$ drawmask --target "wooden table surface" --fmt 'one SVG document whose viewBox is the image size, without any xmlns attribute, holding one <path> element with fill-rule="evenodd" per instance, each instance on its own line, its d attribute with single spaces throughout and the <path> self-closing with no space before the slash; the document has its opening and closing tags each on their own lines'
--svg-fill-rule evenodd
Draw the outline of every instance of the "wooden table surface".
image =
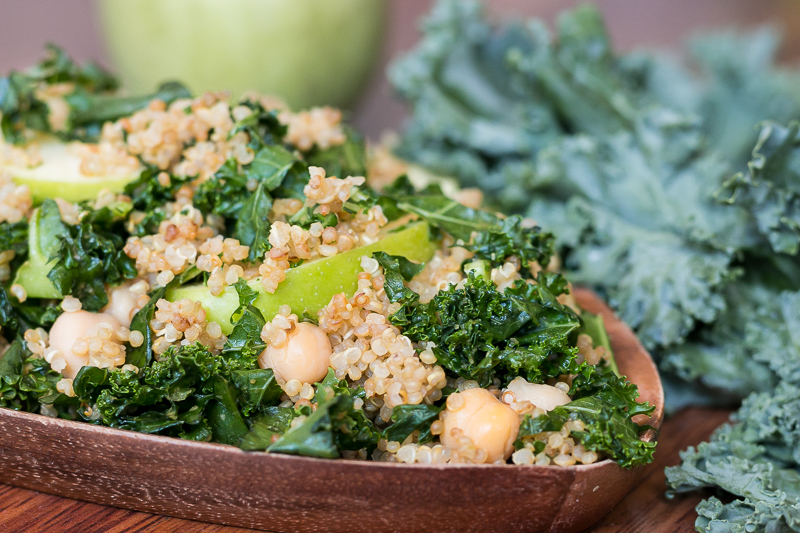
<svg viewBox="0 0 800 533">
<path fill-rule="evenodd" d="M 664 423 L 654 463 L 647 467 L 639 484 L 603 521 L 590 530 L 599 533 L 686 533 L 694 531 L 695 507 L 701 494 L 681 497 L 671 501 L 664 498 L 665 482 L 663 467 L 679 463 L 678 451 L 705 440 L 716 427 L 727 419 L 729 411 L 716 409 L 690 408 L 682 411 Z M 59 497 L 0 484 L 0 531 L 7 533 L 53 533 L 67 531 L 79 531 L 83 533 L 118 532 L 159 532 L 245 533 L 253 530 L 190 521 L 113 508 Z"/>
</svg>

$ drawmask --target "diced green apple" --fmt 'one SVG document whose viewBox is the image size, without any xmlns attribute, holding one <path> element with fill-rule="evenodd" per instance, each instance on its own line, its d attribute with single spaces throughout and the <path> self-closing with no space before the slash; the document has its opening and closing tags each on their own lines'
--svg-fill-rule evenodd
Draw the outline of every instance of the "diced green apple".
<svg viewBox="0 0 800 533">
<path fill-rule="evenodd" d="M 101 190 L 106 189 L 116 192 L 121 192 L 126 184 L 138 177 L 139 171 L 123 176 L 87 176 L 80 171 L 81 159 L 71 148 L 69 144 L 54 140 L 47 140 L 41 143 L 39 151 L 42 159 L 42 164 L 32 168 L 10 165 L 0 166 L 0 170 L 8 172 L 17 184 L 28 185 L 34 198 L 39 199 L 59 197 L 71 202 L 94 199 Z"/>
<path fill-rule="evenodd" d="M 29 254 L 28 258 L 17 271 L 14 282 L 24 288 L 29 298 L 61 298 L 62 296 L 52 283 L 47 276 L 53 266 L 47 262 L 50 255 L 53 251 L 51 242 L 45 238 L 41 238 L 40 215 L 40 209 L 36 209 L 32 214 L 29 223 L 29 233 L 28 238 Z"/>
<path fill-rule="evenodd" d="M 361 257 L 370 256 L 374 252 L 381 251 L 394 255 L 401 255 L 413 261 L 424 262 L 432 257 L 438 245 L 431 238 L 428 223 L 418 222 L 386 236 L 377 242 L 332 257 L 303 264 L 288 271 L 286 277 L 274 294 L 266 293 L 258 279 L 249 282 L 249 286 L 259 293 L 254 305 L 262 312 L 265 319 L 272 320 L 282 305 L 289 305 L 294 313 L 301 315 L 305 312 L 315 315 L 317 311 L 328 304 L 334 295 L 344 293 L 350 298 L 357 288 L 357 277 L 361 269 Z M 220 296 L 212 296 L 206 285 L 191 285 L 177 288 L 167 293 L 167 300 L 174 301 L 186 298 L 200 302 L 206 310 L 208 320 L 218 322 L 226 335 L 232 331 L 231 317 L 239 305 L 238 295 L 233 287 L 228 287 Z"/>
<path fill-rule="evenodd" d="M 487 261 L 483 260 L 477 260 L 469 263 L 465 264 L 463 268 L 464 272 L 468 274 L 472 273 L 476 276 L 491 281 L 490 271 L 489 273 Z"/>
<path fill-rule="evenodd" d="M 585 311 L 580 314 L 585 326 L 584 332 L 592 338 L 594 347 L 602 346 L 606 349 L 609 355 L 609 363 L 615 374 L 620 375 L 611 347 L 609 338 L 604 323 L 602 315 L 595 315 Z"/>
</svg>

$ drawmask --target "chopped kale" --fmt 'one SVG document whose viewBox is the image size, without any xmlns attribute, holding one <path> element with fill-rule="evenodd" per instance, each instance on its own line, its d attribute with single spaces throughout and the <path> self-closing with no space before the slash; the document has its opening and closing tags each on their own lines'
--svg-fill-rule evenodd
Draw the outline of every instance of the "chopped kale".
<svg viewBox="0 0 800 533">
<path fill-rule="evenodd" d="M 155 93 L 144 96 L 126 97 L 108 94 L 119 87 L 117 80 L 97 65 L 90 62 L 81 67 L 75 63 L 60 49 L 53 45 L 47 45 L 48 56 L 36 66 L 24 72 L 12 72 L 0 80 L 0 129 L 5 140 L 14 144 L 24 144 L 29 140 L 25 130 L 55 134 L 65 139 L 94 140 L 99 136 L 102 124 L 131 114 L 147 106 L 152 100 L 157 99 L 169 103 L 179 98 L 189 98 L 190 94 L 184 86 L 174 82 L 163 84 Z M 39 95 L 41 85 L 69 84 L 71 89 L 64 97 L 69 113 L 65 123 L 54 130 L 50 120 L 50 110 L 48 102 Z"/>
<path fill-rule="evenodd" d="M 17 339 L 0 357 L 0 407 L 33 412 L 38 412 L 40 407 L 39 398 L 53 394 L 55 390 L 55 384 L 61 378 L 60 374 L 51 370 L 49 365 L 42 357 L 33 357 L 26 347 L 24 341 Z"/>
<path fill-rule="evenodd" d="M 119 284 L 126 279 L 131 279 L 137 276 L 134 260 L 128 257 L 123 250 L 125 243 L 120 231 L 115 231 L 113 227 L 118 226 L 130 210 L 130 203 L 88 211 L 76 225 L 61 224 L 61 232 L 52 236 L 59 241 L 50 258 L 54 263 L 47 277 L 61 294 L 73 296 L 81 300 L 84 310 L 96 311 L 105 306 L 108 302 L 105 286 Z M 42 216 L 60 217 L 59 211 L 53 200 L 46 200 L 45 204 L 50 206 Z M 47 222 L 43 218 L 42 225 Z"/>
<path fill-rule="evenodd" d="M 435 342 L 433 350 L 440 365 L 459 376 L 477 381 L 484 386 L 490 384 L 494 376 L 523 375 L 530 381 L 540 382 L 563 373 L 576 356 L 575 340 L 581 327 L 580 319 L 574 312 L 560 304 L 545 287 L 529 288 L 527 283 L 519 281 L 513 290 L 499 291 L 491 282 L 471 274 L 464 288 L 453 286 L 442 290 L 428 303 L 411 302 L 389 318 L 414 342 Z"/>
</svg>

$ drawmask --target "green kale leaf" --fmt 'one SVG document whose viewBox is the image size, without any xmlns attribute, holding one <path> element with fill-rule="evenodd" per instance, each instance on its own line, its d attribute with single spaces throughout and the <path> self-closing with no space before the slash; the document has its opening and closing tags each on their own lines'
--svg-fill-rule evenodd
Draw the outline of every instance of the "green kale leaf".
<svg viewBox="0 0 800 533">
<path fill-rule="evenodd" d="M 697 530 L 702 532 L 797 531 L 800 526 L 800 476 L 798 472 L 800 457 L 796 443 L 799 436 L 795 413 L 800 406 L 800 389 L 794 384 L 782 382 L 773 391 L 754 394 L 746 399 L 730 424 L 726 424 L 717 429 L 710 441 L 691 448 L 681 453 L 682 462 L 680 466 L 666 468 L 667 482 L 673 495 L 705 488 L 718 488 L 733 496 L 733 500 L 725 503 L 713 497 L 698 506 Z"/>
<path fill-rule="evenodd" d="M 191 96 L 187 89 L 179 83 L 172 82 L 164 84 L 152 95 L 125 97 L 109 94 L 120 86 L 116 79 L 97 65 L 90 62 L 82 66 L 75 63 L 60 48 L 48 44 L 46 58 L 32 68 L 24 72 L 12 72 L 0 80 L 0 130 L 5 141 L 15 144 L 24 144 L 29 140 L 26 131 L 53 133 L 65 139 L 94 140 L 99 136 L 103 123 L 127 116 L 147 106 L 152 100 L 157 99 L 169 103 L 179 98 L 187 98 Z M 42 86 L 67 83 L 72 85 L 71 91 L 63 97 L 70 111 L 63 130 L 53 131 L 49 118 L 51 112 L 48 102 L 38 94 Z"/>
<path fill-rule="evenodd" d="M 453 286 L 441 291 L 428 303 L 412 302 L 390 317 L 390 321 L 397 326 L 414 342 L 433 342 L 436 346 L 432 349 L 440 365 L 460 376 L 487 385 L 496 374 L 514 376 L 522 372 L 529 381 L 541 381 L 564 373 L 577 353 L 574 343 L 582 323 L 574 312 L 560 304 L 546 288 L 533 286 L 522 281 L 501 293 L 491 282 L 471 273 L 464 288 Z"/>
<path fill-rule="evenodd" d="M 383 267 L 384 277 L 384 289 L 390 301 L 394 303 L 399 302 L 408 303 L 416 300 L 420 297 L 410 289 L 404 285 L 404 281 L 410 281 L 423 270 L 425 265 L 414 263 L 403 257 L 390 255 L 383 252 L 374 252 L 372 256 Z"/>
<path fill-rule="evenodd" d="M 322 150 L 316 144 L 312 149 L 304 154 L 304 158 L 309 166 L 316 166 L 324 168 L 328 176 L 335 176 L 343 179 L 350 176 L 366 176 L 367 172 L 366 162 L 367 158 L 366 147 L 363 137 L 357 132 L 351 128 L 345 127 L 344 131 L 346 138 L 345 143 Z"/>
<path fill-rule="evenodd" d="M 27 221 L 23 220 L 15 223 L 7 222 L 0 223 L 0 252 L 5 252 L 10 251 L 14 253 L 14 259 L 10 262 L 9 267 L 12 272 L 25 260 L 28 254 L 28 239 L 29 225 Z"/>
<path fill-rule="evenodd" d="M 144 340 L 139 347 L 129 347 L 126 353 L 126 364 L 142 369 L 150 364 L 154 357 L 152 346 L 156 336 L 150 326 L 150 322 L 154 319 L 157 302 L 164 297 L 169 289 L 180 286 L 192 280 L 203 272 L 193 266 L 174 278 L 167 286 L 158 288 L 150 293 L 150 301 L 132 317 L 130 329 L 141 333 Z"/>
<path fill-rule="evenodd" d="M 423 44 L 393 66 L 389 76 L 400 94 L 412 104 L 413 117 L 397 152 L 441 175 L 456 176 L 463 184 L 481 186 L 490 202 L 508 212 L 525 213 L 558 234 L 558 246 L 574 281 L 600 289 L 625 320 L 634 326 L 648 347 L 671 347 L 683 343 L 695 329 L 718 318 L 729 307 L 723 294 L 727 285 L 738 276 L 738 251 L 759 244 L 745 212 L 719 205 L 713 195 L 732 170 L 728 162 L 746 159 L 747 139 L 754 138 L 747 129 L 780 109 L 788 116 L 800 116 L 800 99 L 792 90 L 796 77 L 773 67 L 774 40 L 762 33 L 746 38 L 723 37 L 696 44 L 696 62 L 705 78 L 653 54 L 615 55 L 597 9 L 587 6 L 563 13 L 552 35 L 541 21 L 492 28 L 477 2 L 439 1 L 426 22 Z"/>
<path fill-rule="evenodd" d="M 384 439 L 388 441 L 402 442 L 415 431 L 419 431 L 419 436 L 417 440 L 420 444 L 432 441 L 434 436 L 431 433 L 431 424 L 438 419 L 441 412 L 445 407 L 445 405 L 438 406 L 423 404 L 417 405 L 402 405 L 394 407 L 392 413 L 391 418 L 393 423 L 384 430 L 382 434 Z"/>
<path fill-rule="evenodd" d="M 223 349 L 223 353 L 227 359 L 240 361 L 246 366 L 254 366 L 258 357 L 266 348 L 266 344 L 261 338 L 261 332 L 266 322 L 261 313 L 253 304 L 257 296 L 256 292 L 248 286 L 246 280 L 240 279 L 233 285 L 239 296 L 240 306 L 232 316 L 234 327 Z"/>
<path fill-rule="evenodd" d="M 294 409 L 287 407 L 269 407 L 264 410 L 264 413 L 255 419 L 251 424 L 250 431 L 241 439 L 240 448 L 246 451 L 264 451 L 272 444 L 278 440 L 280 436 L 287 432 L 295 415 Z"/>
<path fill-rule="evenodd" d="M 96 210 L 89 210 L 76 225 L 62 224 L 63 232 L 54 236 L 60 242 L 49 258 L 55 263 L 47 276 L 60 293 L 65 295 L 70 294 L 81 300 L 84 310 L 97 311 L 108 303 L 105 285 L 119 285 L 123 280 L 135 278 L 137 273 L 134 260 L 128 257 L 123 250 L 125 243 L 120 231 L 115 231 L 113 227 L 118 226 L 130 210 L 130 203 L 119 206 L 111 206 Z M 52 200 L 46 200 L 47 210 L 43 204 L 43 217 L 47 211 L 52 216 L 58 216 L 58 209 Z"/>
<path fill-rule="evenodd" d="M 298 425 L 289 430 L 266 449 L 270 452 L 329 458 L 338 458 L 343 450 L 366 450 L 369 455 L 376 447 L 379 436 L 370 420 L 366 418 L 362 411 L 353 407 L 353 398 L 346 394 L 339 394 L 317 406 L 315 412 L 306 406 L 300 407 L 300 414 L 306 418 Z"/>
<path fill-rule="evenodd" d="M 26 129 L 45 132 L 51 131 L 49 120 L 49 109 L 46 102 L 37 97 L 36 92 L 39 84 L 73 83 L 79 89 L 89 93 L 106 91 L 116 89 L 118 85 L 115 79 L 95 64 L 89 63 L 82 67 L 78 66 L 59 48 L 53 45 L 46 45 L 47 57 L 27 72 L 12 72 L 6 77 L 0 79 L 0 130 L 5 141 L 15 144 L 24 144 L 28 138 L 24 135 Z"/>
<path fill-rule="evenodd" d="M 300 190 L 309 181 L 306 164 L 278 142 L 286 130 L 277 120 L 275 112 L 268 112 L 257 104 L 249 104 L 253 111 L 251 115 L 235 124 L 230 136 L 245 132 L 251 137 L 248 146 L 255 153 L 253 161 L 243 166 L 234 159 L 229 159 L 213 177 L 200 185 L 194 200 L 195 206 L 206 214 L 212 213 L 224 217 L 233 237 L 250 248 L 249 261 L 261 260 L 270 247 L 268 240 L 270 224 L 267 218 L 275 194 L 282 195 L 281 191 L 275 191 L 283 186 L 285 180 L 301 183 Z"/>
<path fill-rule="evenodd" d="M 192 181 L 194 177 L 169 176 L 169 181 L 167 185 L 163 185 L 157 178 L 162 171 L 153 165 L 148 165 L 136 179 L 125 186 L 125 194 L 130 197 L 134 209 L 145 212 L 149 212 L 161 208 L 164 203 L 174 201 L 178 190 L 185 185 Z"/>
<path fill-rule="evenodd" d="M 519 438 L 548 431 L 560 431 L 566 422 L 573 420 L 581 420 L 586 425 L 583 431 L 571 430 L 570 435 L 587 450 L 607 456 L 624 468 L 631 468 L 652 462 L 655 442 L 641 441 L 640 434 L 650 428 L 643 426 L 639 426 L 630 419 L 629 413 L 616 407 L 610 407 L 596 397 L 587 396 L 572 401 L 536 418 L 526 416 L 520 427 Z"/>
<path fill-rule="evenodd" d="M 750 213 L 756 223 L 759 233 L 767 240 L 773 252 L 793 255 L 797 255 L 800 243 L 800 123 L 793 123 L 787 128 L 771 123 L 765 123 L 763 127 L 758 142 L 753 150 L 753 158 L 748 165 L 748 172 L 737 174 L 725 182 L 718 196 L 723 202 L 740 207 Z"/>
<path fill-rule="evenodd" d="M 491 267 L 501 267 L 507 258 L 515 256 L 519 259 L 521 266 L 521 275 L 531 277 L 530 269 L 532 265 L 537 264 L 544 268 L 548 265 L 555 252 L 555 237 L 549 233 L 543 233 L 538 226 L 523 227 L 523 220 L 521 216 L 513 215 L 501 221 L 500 227 L 478 232 L 473 239 L 465 248 L 475 253 L 475 259 L 488 261 Z"/>
<path fill-rule="evenodd" d="M 0 357 L 0 407 L 31 412 L 38 412 L 40 407 L 39 399 L 55 393 L 55 385 L 61 378 L 60 374 L 51 370 L 49 364 L 42 358 L 32 356 L 25 346 L 25 342 L 20 339 L 13 342 Z"/>
</svg>

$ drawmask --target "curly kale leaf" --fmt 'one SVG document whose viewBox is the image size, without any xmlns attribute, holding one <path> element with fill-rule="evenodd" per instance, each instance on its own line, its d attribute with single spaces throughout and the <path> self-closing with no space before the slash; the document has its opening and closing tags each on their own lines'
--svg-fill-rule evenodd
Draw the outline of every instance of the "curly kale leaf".
<svg viewBox="0 0 800 533">
<path fill-rule="evenodd" d="M 463 184 L 483 187 L 490 201 L 507 211 L 524 212 L 559 235 L 558 244 L 576 281 L 601 289 L 650 347 L 680 343 L 698 323 L 713 321 L 725 307 L 720 293 L 734 276 L 732 249 L 747 241 L 749 227 L 741 214 L 717 205 L 712 196 L 729 169 L 715 154 L 705 155 L 702 125 L 629 90 L 629 81 L 612 52 L 600 16 L 592 6 L 563 13 L 554 37 L 538 22 L 493 29 L 483 17 L 477 2 L 439 2 L 428 20 L 423 44 L 394 67 L 393 83 L 412 104 L 414 116 L 399 153 L 435 171 L 457 177 Z"/>
<path fill-rule="evenodd" d="M 239 361 L 246 365 L 254 366 L 258 357 L 267 347 L 261 336 L 261 332 L 266 322 L 261 313 L 253 304 L 257 296 L 256 292 L 248 286 L 246 280 L 240 279 L 233 285 L 239 296 L 240 306 L 232 315 L 234 327 L 223 349 L 223 353 L 226 358 Z"/>
<path fill-rule="evenodd" d="M 61 378 L 60 374 L 50 369 L 50 365 L 42 358 L 32 356 L 25 346 L 24 341 L 18 339 L 13 342 L 0 357 L 0 407 L 31 412 L 37 412 L 41 406 L 38 399 L 55 393 L 55 385 Z"/>
<path fill-rule="evenodd" d="M 362 136 L 356 131 L 345 126 L 344 131 L 346 138 L 344 143 L 325 149 L 321 149 L 316 145 L 309 151 L 304 154 L 304 158 L 309 166 L 316 166 L 324 168 L 328 176 L 336 176 L 343 179 L 350 176 L 366 176 L 367 172 L 366 160 L 367 161 L 366 145 Z"/>
<path fill-rule="evenodd" d="M 282 388 L 277 382 L 272 369 L 252 368 L 248 370 L 237 370 L 231 373 L 232 383 L 241 394 L 238 401 L 243 416 L 248 417 L 270 408 L 278 403 L 283 392 Z"/>
<path fill-rule="evenodd" d="M 66 131 L 57 133 L 64 139 L 96 142 L 99 137 L 104 123 L 128 116 L 146 107 L 154 100 L 159 100 L 168 104 L 179 99 L 190 98 L 191 94 L 185 86 L 177 82 L 168 82 L 159 86 L 156 92 L 140 96 L 120 96 L 112 94 L 98 94 L 79 88 L 65 98 L 70 110 Z"/>
<path fill-rule="evenodd" d="M 172 347 L 163 354 L 161 359 L 142 369 L 141 374 L 131 371 L 110 371 L 97 396 L 93 398 L 95 390 L 85 390 L 81 387 L 75 388 L 76 395 L 83 400 L 93 400 L 101 416 L 102 425 L 148 433 L 158 433 L 181 437 L 200 427 L 204 428 L 201 440 L 211 440 L 212 436 L 208 423 L 208 404 L 215 399 L 214 380 L 220 369 L 220 361 L 203 346 L 195 344 L 176 349 Z M 101 371 L 85 366 L 80 373 Z"/>
<path fill-rule="evenodd" d="M 126 363 L 141 369 L 150 364 L 154 357 L 152 346 L 156 336 L 150 326 L 150 322 L 154 319 L 157 302 L 166 296 L 167 291 L 172 288 L 178 287 L 192 280 L 203 272 L 193 266 L 174 278 L 167 286 L 158 288 L 150 292 L 150 301 L 132 317 L 130 329 L 141 333 L 144 340 L 139 347 L 130 347 L 126 352 Z"/>
<path fill-rule="evenodd" d="M 410 289 L 404 285 L 404 281 L 410 281 L 423 270 L 424 265 L 411 262 L 406 257 L 389 255 L 384 252 L 374 252 L 372 256 L 383 268 L 385 281 L 384 286 L 385 291 L 390 301 L 394 303 L 397 302 L 408 303 L 416 300 L 420 297 Z"/>
<path fill-rule="evenodd" d="M 771 123 L 765 123 L 762 128 L 760 136 L 753 152 L 753 158 L 749 163 L 747 172 L 737 174 L 725 182 L 718 194 L 721 201 L 740 207 L 748 212 L 755 221 L 759 232 L 768 242 L 772 250 L 777 253 L 796 255 L 800 246 L 800 123 L 793 123 L 787 128 Z"/>
<path fill-rule="evenodd" d="M 541 196 L 532 202 L 528 213 L 548 228 L 560 229 L 559 240 L 573 281 L 593 286 L 603 292 L 625 321 L 632 325 L 648 347 L 679 344 L 698 324 L 711 322 L 726 310 L 724 288 L 738 275 L 732 250 L 750 243 L 749 225 L 742 214 L 717 204 L 713 198 L 713 190 L 725 174 L 725 167 L 713 157 L 698 158 L 695 154 L 701 145 L 694 125 L 663 112 L 646 117 L 640 126 L 642 137 L 625 132 L 599 138 L 578 136 L 566 139 L 541 153 L 537 165 Z M 671 146 L 671 152 L 665 153 L 666 145 Z"/>
<path fill-rule="evenodd" d="M 526 417 L 520 428 L 520 437 L 548 431 L 560 431 L 564 424 L 570 420 L 581 420 L 586 425 L 583 431 L 571 430 L 570 435 L 587 450 L 608 456 L 624 468 L 631 468 L 652 462 L 655 448 L 655 442 L 640 441 L 640 434 L 649 428 L 638 426 L 624 413 L 616 409 L 610 409 L 599 400 L 591 397 L 585 397 L 556 408 L 549 412 L 534 419 Z"/>
<path fill-rule="evenodd" d="M 650 52 L 638 52 L 620 58 L 623 74 L 631 89 L 644 102 L 656 101 L 669 108 L 695 115 L 702 118 L 702 128 L 710 149 L 719 153 L 724 160 L 734 163 L 735 168 L 743 167 L 750 158 L 750 151 L 758 136 L 756 125 L 765 120 L 787 121 L 800 118 L 800 96 L 796 89 L 800 76 L 795 70 L 779 66 L 777 59 L 781 36 L 774 28 L 762 27 L 749 32 L 723 31 L 695 36 L 688 42 L 689 61 L 681 61 L 669 55 Z"/>
<path fill-rule="evenodd" d="M 513 215 L 501 221 L 500 227 L 482 231 L 477 233 L 474 238 L 465 248 L 475 253 L 475 259 L 488 261 L 491 267 L 500 267 L 511 256 L 515 256 L 520 260 L 522 276 L 530 276 L 530 269 L 535 263 L 546 268 L 555 252 L 555 239 L 552 234 L 542 232 L 538 226 L 524 227 L 522 216 Z"/>
<path fill-rule="evenodd" d="M 267 447 L 269 452 L 330 458 L 339 458 L 342 451 L 352 451 L 365 450 L 368 456 L 375 449 L 380 436 L 362 410 L 354 407 L 354 398 L 363 397 L 363 389 L 348 388 L 346 382 L 337 380 L 331 369 L 322 383 L 317 384 L 317 408 L 314 412 L 307 406 L 301 406 L 296 414 L 305 417 L 302 423 L 289 430 Z"/>
<path fill-rule="evenodd" d="M 16 223 L 6 222 L 0 223 L 0 252 L 10 251 L 14 253 L 14 257 L 10 264 L 10 268 L 12 272 L 25 260 L 28 254 L 28 239 L 29 225 L 27 221 L 22 220 Z"/>
<path fill-rule="evenodd" d="M 289 430 L 291 422 L 295 417 L 295 412 L 293 408 L 285 407 L 267 407 L 261 415 L 254 419 L 250 425 L 250 431 L 241 439 L 240 448 L 246 451 L 264 451 L 282 435 Z"/>
<path fill-rule="evenodd" d="M 0 79 L 0 127 L 4 141 L 23 145 L 27 139 L 25 135 L 25 129 L 46 132 L 51 131 L 49 120 L 49 109 L 45 101 L 39 98 L 36 93 L 40 84 L 73 83 L 77 89 L 89 93 L 100 92 L 117 89 L 118 84 L 113 77 L 92 62 L 82 67 L 73 62 L 61 49 L 53 45 L 46 45 L 47 57 L 27 72 L 12 72 L 6 77 Z"/>
<path fill-rule="evenodd" d="M 128 257 L 123 250 L 125 243 L 120 231 L 114 231 L 114 226 L 118 226 L 130 210 L 130 203 L 122 204 L 89 211 L 76 225 L 62 224 L 63 232 L 53 237 L 57 238 L 58 245 L 49 259 L 54 263 L 47 277 L 60 293 L 65 295 L 70 294 L 81 300 L 84 309 L 95 312 L 105 306 L 108 302 L 105 285 L 119 285 L 123 280 L 135 278 L 137 273 L 134 260 Z M 46 204 L 50 203 L 49 216 L 60 216 L 57 208 L 52 200 L 45 200 Z"/>
<path fill-rule="evenodd" d="M 491 27 L 477 2 L 440 1 L 426 22 L 423 44 L 393 66 L 391 80 L 412 106 L 413 116 L 398 153 L 438 173 L 454 176 L 466 185 L 480 185 L 488 199 L 506 212 L 524 212 L 558 234 L 558 245 L 575 280 L 599 288 L 650 347 L 679 345 L 697 328 L 726 312 L 723 290 L 737 275 L 738 252 L 759 244 L 746 212 L 717 205 L 713 195 L 732 170 L 727 162 L 745 159 L 750 130 L 762 117 L 800 115 L 795 76 L 773 67 L 774 40 L 762 33 L 746 38 L 727 36 L 695 45 L 700 76 L 657 55 L 615 56 L 597 10 L 587 6 L 563 13 L 552 36 L 541 21 Z"/>
<path fill-rule="evenodd" d="M 249 138 L 248 145 L 255 152 L 264 145 L 279 144 L 282 140 L 286 133 L 287 127 L 282 124 L 278 118 L 278 110 L 266 110 L 260 103 L 248 100 L 239 103 L 239 106 L 243 106 L 249 108 L 251 112 L 248 116 L 236 122 L 231 131 L 231 137 L 241 132 L 247 133 Z"/>
<path fill-rule="evenodd" d="M 393 423 L 384 430 L 381 436 L 388 441 L 402 442 L 415 431 L 420 431 L 416 442 L 423 443 L 434 440 L 431 431 L 431 424 L 438 419 L 441 412 L 445 408 L 444 404 L 440 406 L 422 404 L 417 405 L 402 405 L 394 407 L 392 413 L 391 418 Z"/>
<path fill-rule="evenodd" d="M 400 210 L 418 215 L 432 226 L 443 230 L 464 243 L 469 242 L 474 232 L 485 232 L 498 229 L 501 224 L 500 219 L 487 211 L 471 208 L 459 203 L 440 194 L 427 194 L 396 198 L 396 205 Z"/>
<path fill-rule="evenodd" d="M 170 348 L 156 361 L 137 372 L 129 370 L 111 370 L 85 366 L 75 378 L 73 386 L 78 399 L 92 406 L 92 410 L 78 413 L 90 422 L 147 433 L 156 433 L 195 440 L 208 440 L 237 445 L 249 430 L 245 417 L 259 412 L 278 401 L 281 393 L 271 371 L 233 364 L 226 357 L 214 355 L 204 345 L 196 344 Z"/>
<path fill-rule="evenodd" d="M 576 375 L 570 391 L 573 401 L 536 418 L 526 417 L 521 426 L 517 445 L 521 446 L 521 438 L 546 431 L 559 431 L 567 421 L 579 419 L 586 425 L 583 431 L 571 430 L 571 435 L 586 449 L 609 457 L 626 469 L 652 462 L 656 443 L 643 441 L 639 438 L 650 426 L 638 426 L 632 419 L 636 415 L 650 415 L 655 408 L 648 403 L 637 402 L 639 396 L 637 386 L 617 375 L 610 366 L 604 364 L 595 366 L 584 363 L 572 372 Z"/>
<path fill-rule="evenodd" d="M 284 195 L 278 190 L 287 181 L 301 183 L 300 192 L 308 180 L 307 166 L 279 142 L 286 129 L 278 123 L 274 112 L 267 112 L 260 105 L 252 104 L 253 112 L 250 116 L 235 124 L 230 136 L 244 131 L 250 135 L 249 148 L 255 153 L 253 161 L 243 166 L 234 159 L 229 159 L 212 178 L 202 183 L 197 191 L 194 202 L 195 206 L 206 214 L 212 213 L 224 217 L 233 237 L 250 248 L 249 261 L 261 260 L 270 247 L 268 240 L 270 224 L 267 218 L 275 194 Z"/>
<path fill-rule="evenodd" d="M 45 305 L 38 302 L 28 303 L 19 303 L 16 298 L 11 298 L 6 288 L 0 284 L 0 329 L 0 333 L 9 342 L 22 337 L 27 329 L 35 329 L 41 327 L 48 330 L 62 311 L 59 306 Z"/>
<path fill-rule="evenodd" d="M 796 380 L 798 372 L 795 368 L 800 352 L 793 339 L 798 316 L 792 305 L 797 299 L 796 293 L 782 291 L 753 276 L 748 276 L 730 285 L 724 294 L 729 310 L 711 325 L 700 330 L 688 341 L 665 352 L 660 367 L 686 380 L 715 391 L 715 403 L 728 403 L 746 396 L 752 392 L 772 389 L 779 379 Z"/>
<path fill-rule="evenodd" d="M 125 194 L 130 197 L 134 209 L 145 212 L 149 212 L 162 207 L 164 203 L 174 201 L 178 190 L 195 178 L 192 177 L 169 176 L 169 182 L 165 185 L 157 178 L 162 171 L 155 166 L 149 165 L 146 169 L 142 171 L 139 177 L 125 186 Z"/>
<path fill-rule="evenodd" d="M 636 400 L 639 398 L 638 387 L 627 379 L 616 374 L 610 365 L 603 363 L 599 365 L 582 364 L 575 373 L 570 393 L 573 399 L 593 398 L 605 406 L 618 410 L 630 418 L 639 415 L 650 415 L 655 408 L 647 403 L 641 403 Z"/>
<path fill-rule="evenodd" d="M 81 67 L 56 46 L 48 45 L 46 58 L 34 67 L 24 72 L 12 72 L 6 77 L 0 79 L 0 129 L 5 140 L 14 144 L 23 144 L 28 141 L 26 130 L 56 134 L 65 139 L 94 140 L 99 136 L 103 123 L 127 116 L 147 106 L 152 100 L 157 99 L 169 103 L 179 98 L 186 98 L 191 96 L 186 87 L 174 82 L 163 84 L 155 93 L 144 96 L 121 97 L 108 93 L 118 88 L 118 80 L 91 61 Z M 64 96 L 69 112 L 65 126 L 54 131 L 50 119 L 51 110 L 47 101 L 38 94 L 42 86 L 62 84 L 72 84 L 71 91 Z"/>
<path fill-rule="evenodd" d="M 433 349 L 439 363 L 445 368 L 464 378 L 476 380 L 484 385 L 490 383 L 495 374 L 526 375 L 529 381 L 540 381 L 561 374 L 575 357 L 575 338 L 581 326 L 580 318 L 563 305 L 544 287 L 531 287 L 521 280 L 514 288 L 501 292 L 489 281 L 471 274 L 464 288 L 453 286 L 441 291 L 428 303 L 415 302 L 405 306 L 389 318 L 397 326 L 414 342 L 431 342 L 437 344 Z"/>
<path fill-rule="evenodd" d="M 800 457 L 796 443 L 799 436 L 796 413 L 800 405 L 800 390 L 795 384 L 781 383 L 773 391 L 754 394 L 747 398 L 733 418 L 733 423 L 724 425 L 715 432 L 710 441 L 691 448 L 681 453 L 682 462 L 680 466 L 666 468 L 667 482 L 673 494 L 687 492 L 705 488 L 719 488 L 736 498 L 728 504 L 712 498 L 698 505 L 697 531 L 707 532 L 718 531 L 736 533 L 747 531 L 800 531 L 800 476 L 798 472 Z"/>
</svg>

